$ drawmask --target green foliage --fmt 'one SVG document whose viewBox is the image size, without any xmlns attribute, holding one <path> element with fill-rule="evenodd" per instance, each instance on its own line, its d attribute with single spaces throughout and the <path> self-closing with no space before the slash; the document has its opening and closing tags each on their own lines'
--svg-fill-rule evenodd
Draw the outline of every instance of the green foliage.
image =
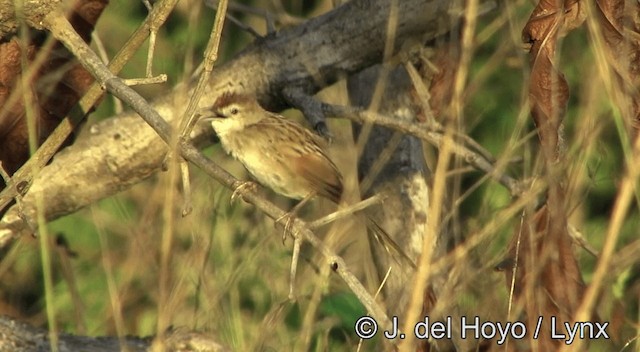
<svg viewBox="0 0 640 352">
<path fill-rule="evenodd" d="M 325 264 L 304 247 L 296 285 L 297 302 L 287 301 L 291 243 L 281 244 L 282 229 L 240 199 L 230 204 L 231 192 L 192 168 L 194 213 L 185 219 L 179 216 L 182 204 L 177 185 L 171 184 L 165 172 L 116 196 L 49 224 L 49 232 L 64 237 L 73 256 L 56 247 L 54 258 L 55 283 L 53 304 L 61 330 L 70 333 L 156 335 L 159 316 L 166 315 L 174 325 L 211 332 L 236 351 L 293 349 L 302 331 L 311 331 L 310 350 L 354 350 L 359 342 L 353 331 L 354 322 L 367 312 L 345 284 L 324 278 L 317 267 Z M 624 132 L 607 95 L 592 87 L 603 84 L 597 77 L 585 74 L 584 67 L 595 67 L 592 45 L 584 28 L 569 35 L 560 47 L 559 64 L 572 89 L 565 121 L 568 159 L 572 160 L 569 184 L 580 189 L 581 198 L 571 199 L 572 217 L 593 249 L 602 249 L 624 167 Z M 464 131 L 499 160 L 510 160 L 504 169 L 518 179 L 537 176 L 537 138 L 527 108 L 528 57 L 520 50 L 520 31 L 531 7 L 520 0 L 513 16 L 505 21 L 498 12 L 481 19 L 479 33 L 492 26 L 499 28 L 474 49 L 464 101 Z M 200 61 L 213 21 L 214 11 L 195 2 L 186 2 L 198 5 L 179 7 L 159 33 L 154 59 L 154 74 L 167 73 L 170 78 L 167 84 L 139 88 L 148 98 L 158 97 L 189 76 Z M 508 292 L 504 284 L 504 274 L 493 272 L 493 267 L 502 260 L 518 219 L 506 219 L 503 225 L 470 255 L 469 262 L 478 265 L 450 300 L 466 310 L 474 310 L 496 319 L 507 311 Z M 6 292 L 13 290 L 20 313 L 44 325 L 42 314 L 45 306 L 37 241 L 23 239 L 3 258 L 0 267 L 1 288 Z M 485 180 L 482 173 L 475 171 L 461 175 L 462 192 L 479 184 L 460 204 L 455 220 L 464 235 L 476 233 L 513 201 L 507 189 L 492 180 Z M 148 13 L 140 1 L 112 0 L 97 29 L 109 56 L 113 56 Z M 617 307 L 629 308 L 621 315 L 637 323 L 637 261 L 636 266 L 612 272 L 600 308 L 609 319 Z M 253 38 L 226 21 L 220 63 L 228 59 Z M 637 241 L 640 220 L 636 203 L 620 234 L 620 247 Z M 309 16 L 330 2 L 283 1 L 285 8 L 294 16 Z M 145 45 L 121 74 L 125 77 L 141 77 L 144 72 L 147 50 Z M 206 151 L 226 169 L 246 180 L 243 169 L 224 155 L 218 146 Z M 584 280 L 590 282 L 597 259 L 578 249 Z M 159 294 L 162 270 L 168 270 L 170 297 L 163 301 Z M 162 244 L 168 224 L 165 213 L 172 214 L 170 253 L 163 253 Z M 598 341 L 590 350 L 620 350 L 620 341 Z M 105 117 L 116 111 L 111 100 L 107 98 L 98 110 Z M 259 29 L 265 22 L 247 14 L 239 17 Z M 323 292 L 316 308 L 311 298 L 316 290 Z M 376 350 L 376 340 L 365 343 L 363 350 Z M 324 215 L 317 203 L 310 217 Z M 313 327 L 305 325 L 306 314 L 313 314 Z M 168 254 L 170 266 L 163 269 L 160 261 Z M 251 5 L 265 8 L 268 2 L 253 1 Z M 354 147 L 350 142 L 339 142 L 338 148 Z M 355 249 L 351 261 L 356 262 L 362 259 Z M 621 336 L 630 337 L 635 333 L 628 328 Z M 200 11 L 191 22 L 191 11 Z M 289 202 L 275 198 L 286 207 Z M 173 191 L 176 198 L 167 197 Z"/>
<path fill-rule="evenodd" d="M 358 318 L 366 315 L 366 311 L 364 307 L 354 294 L 342 292 L 326 296 L 321 303 L 319 311 L 322 315 L 338 317 L 340 321 L 336 328 L 342 329 L 343 333 L 352 334 L 355 323 Z"/>
</svg>

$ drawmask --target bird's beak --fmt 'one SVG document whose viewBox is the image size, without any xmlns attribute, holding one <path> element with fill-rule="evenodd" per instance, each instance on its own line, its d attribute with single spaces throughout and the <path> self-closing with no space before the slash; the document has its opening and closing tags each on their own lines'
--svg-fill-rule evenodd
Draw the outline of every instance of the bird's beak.
<svg viewBox="0 0 640 352">
<path fill-rule="evenodd" d="M 218 112 L 214 111 L 209 108 L 203 108 L 198 110 L 197 110 L 195 114 L 196 120 L 197 118 L 199 122 L 209 122 L 216 119 L 226 118 L 227 116 L 224 115 Z"/>
</svg>

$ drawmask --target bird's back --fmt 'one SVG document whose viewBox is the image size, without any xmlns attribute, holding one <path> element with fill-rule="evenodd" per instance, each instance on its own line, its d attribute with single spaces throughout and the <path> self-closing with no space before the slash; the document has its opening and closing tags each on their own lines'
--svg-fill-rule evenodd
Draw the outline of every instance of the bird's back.
<svg viewBox="0 0 640 352">
<path fill-rule="evenodd" d="M 338 203 L 343 191 L 342 177 L 334 163 L 330 160 L 320 142 L 318 137 L 300 125 L 275 114 L 270 114 L 265 118 L 244 128 L 241 136 L 227 136 L 238 140 L 231 143 L 241 143 L 242 152 L 232 152 L 237 159 L 241 161 L 259 182 L 290 198 L 301 199 L 309 195 L 310 191 Z"/>
</svg>

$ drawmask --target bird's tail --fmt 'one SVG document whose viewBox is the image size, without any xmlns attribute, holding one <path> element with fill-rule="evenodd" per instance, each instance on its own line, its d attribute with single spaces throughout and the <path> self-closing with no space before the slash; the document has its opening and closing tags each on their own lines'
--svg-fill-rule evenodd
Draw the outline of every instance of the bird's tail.
<svg viewBox="0 0 640 352">
<path fill-rule="evenodd" d="M 414 262 L 376 221 L 370 217 L 366 215 L 366 225 L 373 235 L 375 239 L 386 251 L 400 265 L 405 264 L 410 265 L 415 271 L 416 267 Z"/>
</svg>

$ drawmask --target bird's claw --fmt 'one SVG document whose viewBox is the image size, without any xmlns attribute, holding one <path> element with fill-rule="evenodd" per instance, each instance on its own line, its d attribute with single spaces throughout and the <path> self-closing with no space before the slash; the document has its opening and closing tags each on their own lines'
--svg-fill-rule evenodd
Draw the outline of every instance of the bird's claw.
<svg viewBox="0 0 640 352">
<path fill-rule="evenodd" d="M 256 183 L 249 181 L 238 181 L 234 186 L 234 190 L 231 196 L 231 202 L 234 202 L 237 198 L 242 197 L 243 194 L 248 191 L 252 191 L 252 192 L 257 190 L 257 186 Z"/>
<path fill-rule="evenodd" d="M 285 218 L 286 220 L 284 223 L 284 229 L 282 239 L 283 244 L 285 243 L 287 236 L 287 234 L 292 232 L 292 229 L 295 218 L 295 215 L 291 212 L 287 212 L 289 213 L 286 213 L 280 217 L 275 221 L 276 224 L 281 223 Z"/>
</svg>

